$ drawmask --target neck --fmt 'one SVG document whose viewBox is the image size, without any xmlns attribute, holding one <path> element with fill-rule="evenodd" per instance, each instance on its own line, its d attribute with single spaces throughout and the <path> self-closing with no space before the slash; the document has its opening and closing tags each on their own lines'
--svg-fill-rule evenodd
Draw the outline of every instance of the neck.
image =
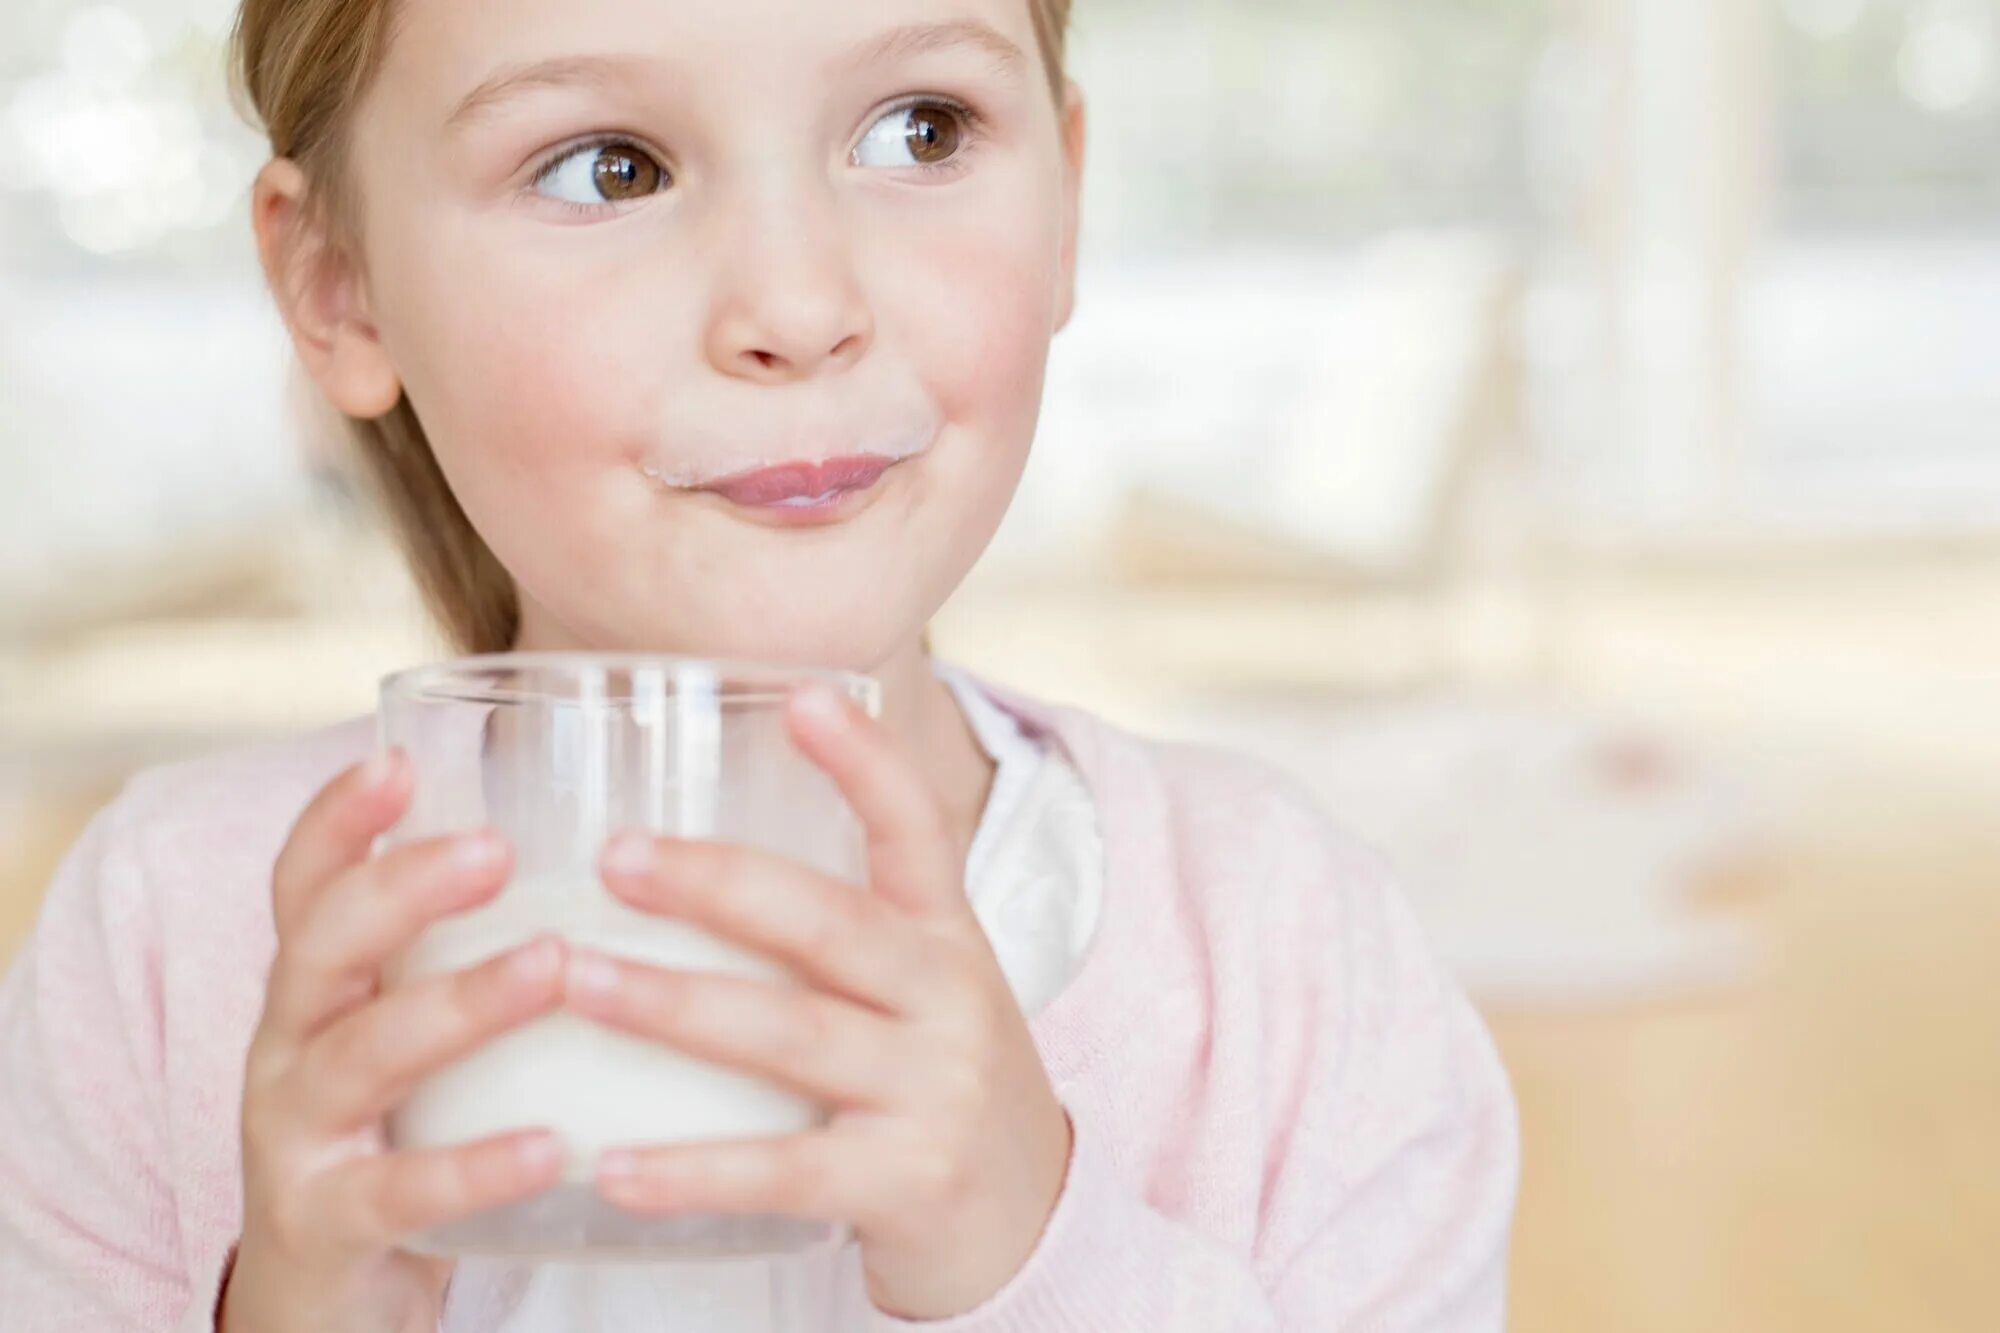
<svg viewBox="0 0 2000 1333">
<path fill-rule="evenodd" d="M 929 652 L 918 638 L 912 638 L 904 648 L 871 672 L 883 686 L 882 721 L 918 765 L 940 803 L 962 864 L 968 851 L 991 789 L 996 766 L 981 746 L 954 694 L 933 672 Z"/>
</svg>

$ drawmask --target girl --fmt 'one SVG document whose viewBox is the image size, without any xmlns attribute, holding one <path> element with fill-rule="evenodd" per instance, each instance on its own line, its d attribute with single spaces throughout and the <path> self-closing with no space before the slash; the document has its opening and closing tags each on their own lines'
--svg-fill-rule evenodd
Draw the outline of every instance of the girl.
<svg viewBox="0 0 2000 1333">
<path fill-rule="evenodd" d="M 563 0 L 245 0 L 238 27 L 239 73 L 275 150 L 252 195 L 260 257 L 304 367 L 352 426 L 432 606 L 461 650 L 644 649 L 848 667 L 883 681 L 881 721 L 805 692 L 788 715 L 796 742 L 834 777 L 870 831 L 868 893 L 724 846 L 628 836 L 605 850 L 605 883 L 634 906 L 687 918 L 790 965 L 802 983 L 785 989 L 649 969 L 542 940 L 450 978 L 383 992 L 380 966 L 427 921 L 486 900 L 506 881 L 509 849 L 490 832 L 367 854 L 411 793 L 407 758 L 370 752 L 368 719 L 287 743 L 142 774 L 92 825 L 57 873 L 36 936 L 0 991 L 0 1304 L 10 1329 L 412 1330 L 566 1326 L 561 1291 L 533 1270 L 417 1259 L 398 1240 L 547 1186 L 557 1157 L 538 1133 L 428 1155 L 385 1151 L 380 1117 L 424 1073 L 557 1006 L 794 1086 L 835 1109 L 828 1127 L 799 1137 L 611 1154 L 597 1188 L 631 1210 L 773 1211 L 851 1223 L 854 1307 L 875 1327 L 1042 1331 L 1489 1328 L 1499 1325 L 1517 1153 L 1512 1101 L 1488 1040 L 1373 860 L 1332 830 L 1296 785 L 1244 758 L 1129 736 L 1085 714 L 1004 693 L 929 658 L 922 629 L 995 532 L 1028 456 L 1049 344 L 1072 304 L 1084 111 L 1062 67 L 1067 0 Z"/>
</svg>

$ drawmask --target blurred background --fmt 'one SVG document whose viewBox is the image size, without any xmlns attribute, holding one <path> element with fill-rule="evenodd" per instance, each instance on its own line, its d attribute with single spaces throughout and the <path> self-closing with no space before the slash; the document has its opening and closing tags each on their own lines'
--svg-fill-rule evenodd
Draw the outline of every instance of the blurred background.
<svg viewBox="0 0 2000 1333">
<path fill-rule="evenodd" d="M 1079 0 L 1074 64 L 1094 106 L 1081 307 L 1054 349 L 1043 430 L 1022 496 L 986 561 L 933 627 L 941 656 L 1139 728 L 1250 747 L 1302 773 L 1341 819 L 1397 858 L 1420 913 L 1493 1024 L 1522 1105 L 1526 1160 L 1512 1279 L 1514 1327 L 1530 1330 L 1974 1329 L 2000 1321 L 2000 1147 L 2000 372 L 2000 0 Z M 231 114 L 220 71 L 226 0 L 11 0 L 0 14 L 0 959 L 19 946 L 55 858 L 134 766 L 366 712 L 378 674 L 441 652 L 379 527 L 312 423 L 254 269 L 244 202 L 260 144 Z"/>
</svg>

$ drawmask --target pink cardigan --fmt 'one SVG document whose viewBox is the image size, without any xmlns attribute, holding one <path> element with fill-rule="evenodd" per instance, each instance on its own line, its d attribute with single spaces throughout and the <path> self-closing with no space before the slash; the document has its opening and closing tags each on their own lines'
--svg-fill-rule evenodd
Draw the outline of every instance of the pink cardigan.
<svg viewBox="0 0 2000 1333">
<path fill-rule="evenodd" d="M 1018 1277 L 978 1311 L 918 1327 L 937 1333 L 1145 1333 L 1500 1328 L 1519 1139 L 1511 1092 L 1482 1024 L 1435 960 L 1378 860 L 1336 831 L 1298 783 L 1259 762 L 1220 750 L 1142 740 L 1089 715 L 982 686 L 1026 725 L 1065 744 L 1099 804 L 1108 870 L 1102 924 L 1078 975 L 1033 1021 L 1034 1038 L 1077 1130 L 1071 1171 L 1043 1239 Z M 267 890 L 274 854 L 313 790 L 374 743 L 364 719 L 292 741 L 152 770 L 137 777 L 89 827 L 55 876 L 35 935 L 0 987 L 0 1325 L 10 1332 L 208 1329 L 220 1273 L 240 1222 L 238 1111 L 243 1061 L 274 945 Z"/>
</svg>

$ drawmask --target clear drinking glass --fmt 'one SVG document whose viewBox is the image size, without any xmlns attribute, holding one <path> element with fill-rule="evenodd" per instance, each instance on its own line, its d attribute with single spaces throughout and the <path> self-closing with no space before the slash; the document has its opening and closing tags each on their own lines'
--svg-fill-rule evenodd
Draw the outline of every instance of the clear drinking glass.
<svg viewBox="0 0 2000 1333">
<path fill-rule="evenodd" d="M 494 826 L 514 845 L 514 875 L 493 902 L 432 925 L 391 970 L 389 985 L 471 965 L 544 933 L 652 964 L 784 981 L 781 966 L 684 924 L 629 908 L 605 889 L 596 866 L 608 836 L 624 828 L 755 845 L 857 885 L 865 879 L 865 833 L 835 784 L 791 743 L 784 721 L 784 700 L 800 684 L 822 680 L 879 716 L 879 684 L 851 673 L 655 655 L 514 653 L 469 658 L 389 675 L 381 686 L 380 740 L 408 752 L 416 780 L 411 806 L 384 844 Z M 824 1123 L 825 1110 L 776 1086 L 559 1011 L 503 1036 L 426 1080 L 389 1120 L 391 1146 L 433 1148 L 533 1126 L 554 1129 L 567 1151 L 563 1182 L 540 1197 L 418 1236 L 411 1248 L 448 1255 L 687 1258 L 790 1255 L 839 1238 L 827 1225 L 782 1217 L 634 1216 L 601 1201 L 592 1184 L 597 1155 L 610 1146 L 780 1135 Z"/>
</svg>

